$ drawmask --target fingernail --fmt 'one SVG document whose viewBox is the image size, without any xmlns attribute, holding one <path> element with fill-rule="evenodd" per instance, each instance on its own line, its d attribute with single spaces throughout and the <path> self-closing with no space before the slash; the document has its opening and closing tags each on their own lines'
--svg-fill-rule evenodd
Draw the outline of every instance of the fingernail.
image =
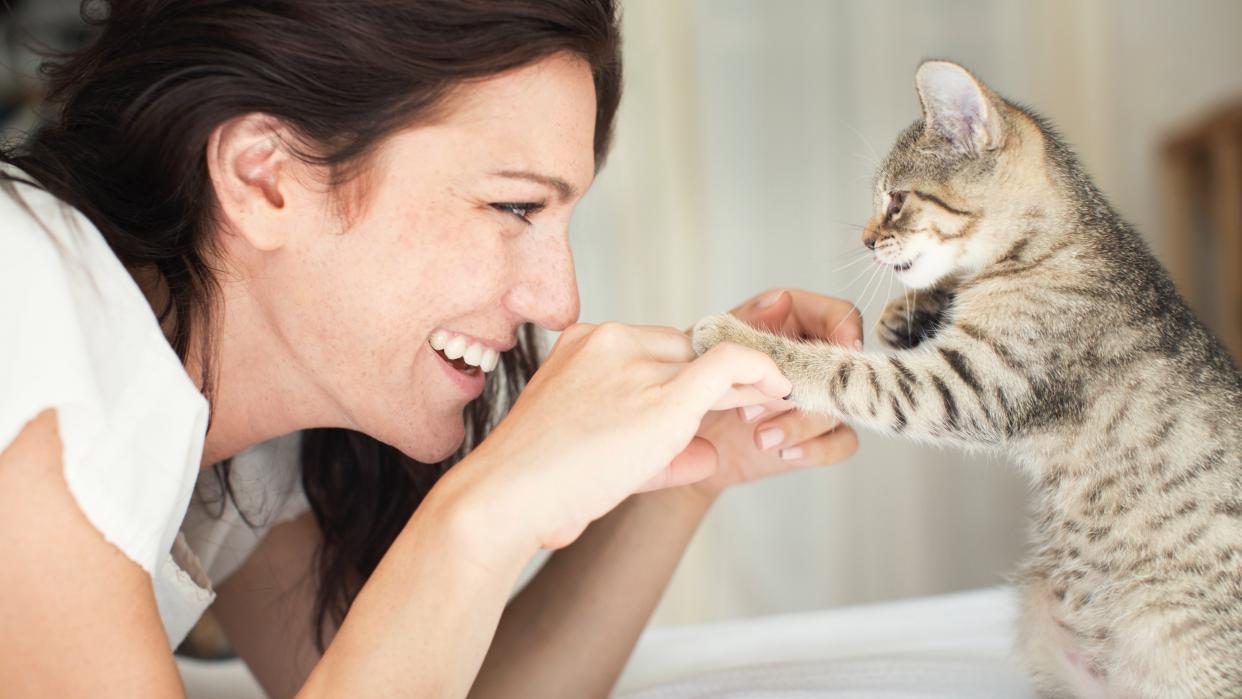
<svg viewBox="0 0 1242 699">
<path fill-rule="evenodd" d="M 764 413 L 765 408 L 761 405 L 749 405 L 741 408 L 742 414 L 745 421 L 752 421 Z"/>
<path fill-rule="evenodd" d="M 855 341 L 854 346 L 854 350 L 861 352 L 863 349 L 863 343 L 861 339 Z"/>
<path fill-rule="evenodd" d="M 776 303 L 784 292 L 783 288 L 782 290 L 773 291 L 760 298 L 757 304 L 757 308 L 766 308 Z"/>
<path fill-rule="evenodd" d="M 784 449 L 780 451 L 780 457 L 785 460 L 795 460 L 803 458 L 803 448 L 795 446 Z"/>
<path fill-rule="evenodd" d="M 784 438 L 784 432 L 779 428 L 771 428 L 761 431 L 759 434 L 761 449 L 767 450 L 779 444 Z"/>
</svg>

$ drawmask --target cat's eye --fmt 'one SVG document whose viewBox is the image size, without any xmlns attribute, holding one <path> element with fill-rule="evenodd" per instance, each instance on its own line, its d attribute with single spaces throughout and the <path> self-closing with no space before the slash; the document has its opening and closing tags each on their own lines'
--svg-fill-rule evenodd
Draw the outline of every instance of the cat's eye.
<svg viewBox="0 0 1242 699">
<path fill-rule="evenodd" d="M 908 192 L 902 191 L 893 191 L 889 193 L 889 202 L 885 216 L 885 220 L 891 220 L 899 214 L 906 200 Z"/>
</svg>

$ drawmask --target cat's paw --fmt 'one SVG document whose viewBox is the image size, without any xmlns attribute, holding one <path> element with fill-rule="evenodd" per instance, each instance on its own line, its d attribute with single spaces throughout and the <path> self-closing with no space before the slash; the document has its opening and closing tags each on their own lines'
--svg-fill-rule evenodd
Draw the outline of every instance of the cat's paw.
<svg viewBox="0 0 1242 699">
<path fill-rule="evenodd" d="M 877 336 L 883 345 L 891 348 L 900 350 L 913 348 L 921 342 L 922 338 L 920 333 L 913 323 L 910 306 L 905 299 L 897 299 L 890 302 L 883 311 L 877 329 Z"/>
<path fill-rule="evenodd" d="M 899 350 L 911 349 L 934 337 L 941 325 L 951 297 L 942 293 L 929 293 L 909 302 L 904 298 L 895 299 L 887 305 L 882 314 L 877 329 L 877 336 L 884 345 Z"/>
<path fill-rule="evenodd" d="M 693 327 L 691 340 L 693 348 L 697 354 L 702 355 L 715 346 L 723 342 L 729 342 L 746 346 L 753 346 L 751 341 L 756 333 L 753 329 L 735 317 L 729 314 L 719 314 L 706 317 L 701 320 Z"/>
</svg>

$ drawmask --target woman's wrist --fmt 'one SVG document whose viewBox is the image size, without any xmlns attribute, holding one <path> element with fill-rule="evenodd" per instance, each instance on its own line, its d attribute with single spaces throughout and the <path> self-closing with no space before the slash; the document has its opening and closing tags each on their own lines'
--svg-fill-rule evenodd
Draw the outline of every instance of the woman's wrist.
<svg viewBox="0 0 1242 699">
<path fill-rule="evenodd" d="M 503 504 L 487 496 L 486 491 L 472 475 L 467 459 L 444 474 L 419 506 L 419 510 L 430 518 L 440 520 L 447 536 L 453 540 L 463 555 L 496 574 L 518 573 L 539 550 L 537 538 L 515 525 L 521 518 L 521 512 L 507 513 Z"/>
<path fill-rule="evenodd" d="M 691 484 L 643 494 L 643 497 L 657 498 L 665 501 L 671 507 L 690 516 L 703 518 L 725 488 L 703 483 Z"/>
<path fill-rule="evenodd" d="M 450 471 L 427 495 L 358 594 L 336 636 L 308 680 L 304 696 L 464 696 L 485 655 L 510 592 L 532 551 L 493 518 L 469 481 Z"/>
</svg>

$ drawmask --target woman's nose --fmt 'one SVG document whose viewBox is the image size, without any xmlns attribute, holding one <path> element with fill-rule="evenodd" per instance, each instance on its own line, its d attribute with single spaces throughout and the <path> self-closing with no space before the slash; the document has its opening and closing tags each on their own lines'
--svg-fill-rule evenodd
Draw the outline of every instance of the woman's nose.
<svg viewBox="0 0 1242 699">
<path fill-rule="evenodd" d="M 508 293 L 507 306 L 524 320 L 550 330 L 562 330 L 575 322 L 579 315 L 580 305 L 572 254 L 566 234 L 535 241 L 528 237 L 520 253 L 514 260 L 517 265 L 514 284 Z"/>
</svg>

